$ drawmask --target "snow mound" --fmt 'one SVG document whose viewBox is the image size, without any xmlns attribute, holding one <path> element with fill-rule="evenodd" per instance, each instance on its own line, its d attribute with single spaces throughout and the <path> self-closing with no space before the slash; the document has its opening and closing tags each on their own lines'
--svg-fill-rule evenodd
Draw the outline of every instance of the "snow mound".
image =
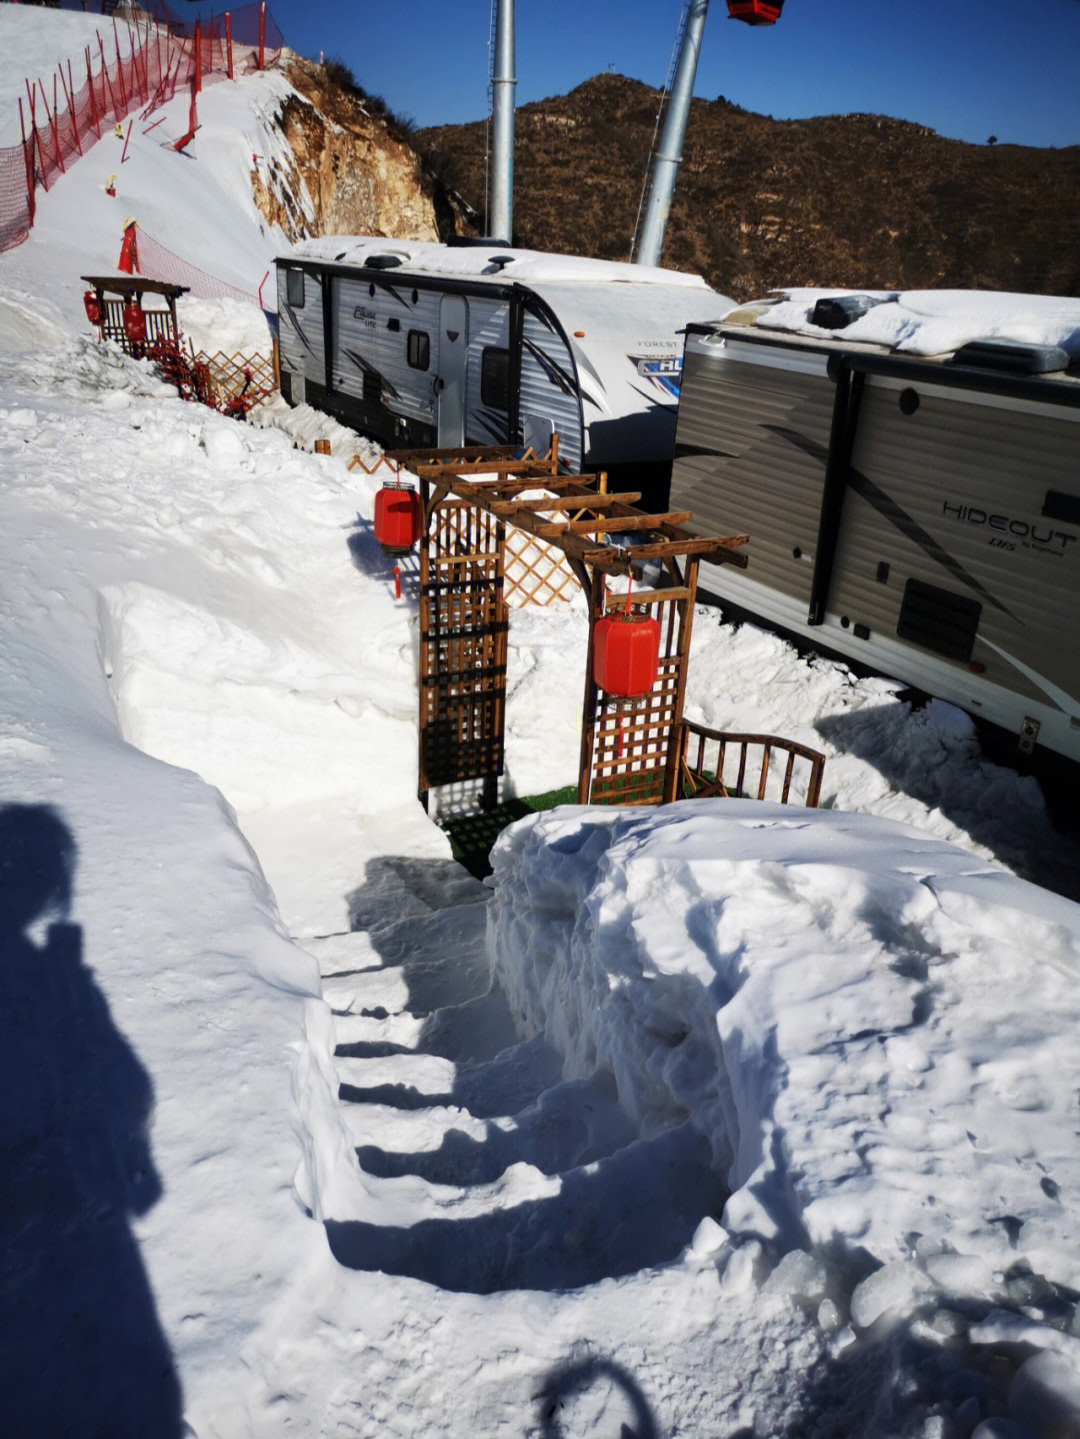
<svg viewBox="0 0 1080 1439">
<path fill-rule="evenodd" d="M 1069 1237 L 1077 1229 L 1080 1155 L 1075 1135 L 1075 1096 L 1079 1089 L 1080 909 L 928 834 L 871 817 L 717 799 L 614 814 L 569 807 L 520 821 L 496 845 L 488 933 L 489 958 L 526 1033 L 544 1033 L 564 1057 L 567 1078 L 611 1071 L 624 1104 L 646 1133 L 691 1117 L 706 1134 L 731 1191 L 722 1222 L 735 1237 L 754 1238 L 778 1252 L 861 1248 L 882 1266 L 859 1286 L 852 1301 L 853 1319 L 864 1326 L 932 1291 L 989 1299 L 1018 1262 L 1055 1285 L 1080 1285 L 1080 1257 Z"/>
<path fill-rule="evenodd" d="M 182 336 L 191 343 L 195 350 L 213 354 L 219 351 L 227 355 L 242 354 L 248 357 L 259 356 L 269 357 L 272 353 L 272 340 L 265 313 L 256 304 L 226 297 L 211 300 L 185 295 L 177 301 L 177 317 Z"/>
</svg>

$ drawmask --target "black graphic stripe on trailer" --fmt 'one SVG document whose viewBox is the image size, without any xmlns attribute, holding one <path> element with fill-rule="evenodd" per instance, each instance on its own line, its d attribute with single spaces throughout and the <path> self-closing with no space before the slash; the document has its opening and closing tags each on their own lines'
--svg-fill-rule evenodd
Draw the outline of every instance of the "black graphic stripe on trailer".
<svg viewBox="0 0 1080 1439">
<path fill-rule="evenodd" d="M 286 314 L 292 322 L 295 331 L 304 347 L 313 358 L 317 358 L 315 350 L 305 334 L 297 318 L 294 308 L 286 302 L 284 309 Z"/>
<path fill-rule="evenodd" d="M 411 310 L 413 307 L 411 301 L 403 298 L 393 286 L 385 283 L 381 283 L 379 288 L 392 297 L 407 310 Z"/>
<path fill-rule="evenodd" d="M 635 384 L 631 384 L 630 388 L 644 399 L 652 409 L 661 409 L 674 413 L 677 402 L 677 395 L 672 395 L 668 392 L 668 400 L 664 400 L 664 392 L 659 390 L 648 391 Z"/>
<path fill-rule="evenodd" d="M 552 385 L 568 396 L 578 399 L 583 398 L 583 393 L 573 375 L 555 361 L 527 337 L 523 337 L 523 348 L 531 354 Z"/>
<path fill-rule="evenodd" d="M 985 601 L 1012 619 L 1018 620 L 1007 606 L 990 593 L 976 578 L 909 514 L 876 484 L 852 465 L 847 471 L 847 486 L 863 498 L 889 522 L 957 580 L 980 595 Z M 806 436 L 781 426 L 766 424 L 765 428 L 825 464 L 828 460 L 828 448 Z"/>
<path fill-rule="evenodd" d="M 472 422 L 482 433 L 499 443 L 505 443 L 508 438 L 507 416 L 502 412 L 489 409 L 482 409 L 472 413 Z"/>
<path fill-rule="evenodd" d="M 383 395 L 396 400 L 401 398 L 400 393 L 392 383 L 370 362 L 353 350 L 345 349 L 342 354 L 365 376 L 369 375 L 378 381 Z"/>
</svg>

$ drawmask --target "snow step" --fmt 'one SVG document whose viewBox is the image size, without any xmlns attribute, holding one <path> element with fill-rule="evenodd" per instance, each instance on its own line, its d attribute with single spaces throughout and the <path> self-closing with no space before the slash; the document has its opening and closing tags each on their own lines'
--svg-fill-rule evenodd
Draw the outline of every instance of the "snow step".
<svg viewBox="0 0 1080 1439">
<path fill-rule="evenodd" d="M 670 1262 L 685 1248 L 704 1215 L 719 1215 L 726 1195 L 712 1165 L 708 1142 L 691 1125 L 685 1124 L 649 1140 L 638 1141 L 597 1164 L 577 1168 L 554 1179 L 544 1179 L 527 1166 L 514 1166 L 501 1192 L 516 1192 L 525 1181 L 536 1183 L 536 1194 L 510 1206 L 500 1205 L 482 1211 L 412 1219 L 407 1224 L 383 1225 L 363 1220 L 328 1220 L 325 1227 L 334 1257 L 346 1267 L 411 1277 L 453 1291 L 483 1294 L 513 1289 L 568 1290 Z"/>
<path fill-rule="evenodd" d="M 383 1178 L 413 1173 L 433 1183 L 462 1185 L 491 1183 L 512 1164 L 525 1162 L 546 1175 L 592 1163 L 636 1141 L 636 1132 L 619 1102 L 614 1080 L 608 1075 L 598 1075 L 587 1081 L 570 1081 L 549 1090 L 513 1119 L 483 1122 L 480 1135 L 452 1125 L 444 1130 L 436 1147 L 420 1149 L 410 1143 L 397 1150 L 374 1144 L 359 1145 L 356 1155 L 365 1174 Z"/>
<path fill-rule="evenodd" d="M 362 932 L 350 931 L 340 934 L 305 938 L 298 943 L 317 960 L 323 979 L 340 974 L 350 974 L 383 967 L 383 962 L 367 934 Z"/>
<path fill-rule="evenodd" d="M 380 1020 L 364 1014 L 340 1016 L 336 1021 L 337 1055 L 349 1058 L 374 1058 L 410 1050 L 468 1062 L 479 1062 L 494 1058 L 505 1049 L 514 1046 L 520 1041 L 502 988 L 495 986 L 487 993 L 458 1006 L 441 1009 L 423 1018 L 405 1013 Z"/>
<path fill-rule="evenodd" d="M 404 1051 L 377 1058 L 335 1058 L 335 1069 L 342 1084 L 359 1088 L 372 1085 L 407 1086 L 425 1095 L 449 1094 L 454 1086 L 456 1067 L 453 1062 L 430 1054 Z"/>
<path fill-rule="evenodd" d="M 492 1060 L 505 1050 L 516 1046 L 521 1041 L 507 1000 L 500 984 L 493 984 L 487 992 L 462 1004 L 437 1010 L 425 1022 L 418 1047 L 429 1053 L 439 1055 L 451 1060 L 474 1063 Z"/>
<path fill-rule="evenodd" d="M 561 1176 L 547 1176 L 526 1164 L 520 1163 L 510 1167 L 491 1184 L 463 1186 L 433 1184 L 413 1174 L 384 1180 L 366 1176 L 356 1201 L 359 1212 L 353 1220 L 351 1215 L 335 1213 L 336 1222 L 357 1222 L 382 1227 L 378 1221 L 383 1219 L 391 1230 L 399 1225 L 421 1225 L 435 1221 L 478 1219 L 490 1214 L 508 1212 L 518 1206 L 556 1197 L 563 1181 Z"/>
<path fill-rule="evenodd" d="M 406 1110 L 394 1107 L 370 1104 L 342 1106 L 342 1117 L 346 1127 L 357 1147 L 370 1147 L 374 1141 L 418 1155 L 439 1148 L 448 1133 L 454 1132 L 482 1143 L 488 1133 L 491 1121 L 479 1120 L 464 1110 L 451 1106 Z"/>
<path fill-rule="evenodd" d="M 342 1083 L 339 1092 L 342 1101 L 355 1104 L 377 1104 L 406 1109 L 448 1105 L 465 1109 L 476 1118 L 488 1118 L 513 1114 L 533 1103 L 544 1090 L 552 1088 L 561 1081 L 561 1058 L 540 1036 L 501 1052 L 494 1060 L 471 1066 L 452 1066 L 443 1072 L 447 1085 L 439 1092 L 425 1090 L 421 1085 L 431 1071 L 418 1070 L 411 1077 L 404 1066 L 395 1067 L 393 1074 L 405 1076 L 387 1081 L 387 1061 L 372 1062 L 371 1074 L 379 1082 L 366 1084 Z M 364 1062 L 344 1060 L 338 1064 L 345 1067 Z M 417 1055 L 416 1059 L 437 1058 Z"/>
<path fill-rule="evenodd" d="M 384 1042 L 416 1049 L 422 1035 L 425 1023 L 424 1019 L 403 1012 L 388 1015 L 383 1018 L 376 1018 L 368 1014 L 358 1013 L 337 1014 L 334 1021 L 337 1043 L 340 1048 L 361 1042 Z"/>
<path fill-rule="evenodd" d="M 323 996 L 336 1015 L 367 1015 L 382 1019 L 389 1013 L 398 1013 L 405 1009 L 409 1000 L 409 985 L 401 969 L 382 969 L 355 974 L 337 976 L 322 980 Z"/>
<path fill-rule="evenodd" d="M 360 1013 L 382 1008 L 396 1013 L 406 1009 L 415 1016 L 428 1016 L 440 1009 L 461 1005 L 484 996 L 491 987 L 490 972 L 485 950 L 483 906 L 464 906 L 422 919 L 407 919 L 395 922 L 373 938 L 382 966 L 331 975 L 323 980 L 323 994 L 337 1012 Z"/>
</svg>

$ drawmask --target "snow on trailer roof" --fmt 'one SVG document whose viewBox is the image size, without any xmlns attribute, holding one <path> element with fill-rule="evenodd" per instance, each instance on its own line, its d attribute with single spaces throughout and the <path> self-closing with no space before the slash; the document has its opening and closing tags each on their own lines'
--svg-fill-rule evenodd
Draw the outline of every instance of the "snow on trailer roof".
<svg viewBox="0 0 1080 1439">
<path fill-rule="evenodd" d="M 534 284 L 623 284 L 676 286 L 705 293 L 714 293 L 700 276 L 654 267 L 505 247 L 496 240 L 487 245 L 449 246 L 436 243 L 379 238 L 333 236 L 302 242 L 281 259 L 311 260 L 359 266 L 383 256 L 399 261 L 401 267 L 427 275 Z"/>
<path fill-rule="evenodd" d="M 620 334 L 636 336 L 627 342 L 644 355 L 657 351 L 669 352 L 674 343 L 678 353 L 682 352 L 682 330 L 689 323 L 717 324 L 735 306 L 735 301 L 705 286 L 664 288 L 639 286 L 620 294 L 614 307 L 608 286 L 560 281 L 543 287 L 543 297 L 551 305 L 572 335 L 582 331 L 591 336 L 597 328 L 610 326 L 613 308 L 618 316 Z M 660 333 L 665 324 L 670 326 L 670 341 Z"/>
<path fill-rule="evenodd" d="M 1031 347 L 1051 347 L 1063 350 L 1070 360 L 1080 357 L 1080 298 L 959 290 L 872 291 L 796 288 L 778 291 L 727 316 L 724 324 L 743 324 L 761 330 L 786 332 L 810 339 L 868 345 L 915 357 L 929 358 L 950 355 L 966 344 L 989 340 Z M 826 325 L 813 323 L 821 301 L 833 301 L 838 311 L 846 301 L 854 316 L 849 323 Z"/>
</svg>

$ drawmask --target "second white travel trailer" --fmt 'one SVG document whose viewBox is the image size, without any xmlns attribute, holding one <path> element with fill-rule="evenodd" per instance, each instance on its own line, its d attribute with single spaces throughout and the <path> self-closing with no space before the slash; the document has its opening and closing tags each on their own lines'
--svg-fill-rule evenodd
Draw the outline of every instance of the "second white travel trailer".
<svg viewBox="0 0 1080 1439">
<path fill-rule="evenodd" d="M 1038 745 L 1080 761 L 1080 300 L 949 291 L 867 296 L 793 292 L 732 313 L 721 326 L 691 328 L 686 344 L 671 500 L 712 533 L 749 532 L 748 569 L 702 566 L 701 586 L 727 604 L 966 709 L 1017 734 L 1024 749 Z"/>
<path fill-rule="evenodd" d="M 571 469 L 611 470 L 649 496 L 663 496 L 670 473 L 685 328 L 719 320 L 735 303 L 692 274 L 508 248 L 493 240 L 464 246 L 367 238 L 329 237 L 303 243 L 277 262 L 281 382 L 285 399 L 312 404 L 389 447 L 522 443 L 542 452 L 557 431 L 561 456 Z"/>
</svg>

